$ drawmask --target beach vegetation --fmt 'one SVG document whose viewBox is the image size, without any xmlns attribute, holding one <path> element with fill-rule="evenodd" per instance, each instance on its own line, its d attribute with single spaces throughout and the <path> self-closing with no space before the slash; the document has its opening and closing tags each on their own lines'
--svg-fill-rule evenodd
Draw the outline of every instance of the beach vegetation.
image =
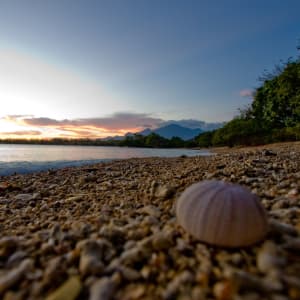
<svg viewBox="0 0 300 300">
<path fill-rule="evenodd" d="M 255 145 L 285 141 L 296 141 L 300 140 L 300 57 L 293 59 L 289 58 L 286 62 L 281 62 L 270 72 L 266 71 L 259 78 L 260 85 L 254 91 L 252 104 L 239 111 L 239 115 L 227 123 L 221 128 L 211 132 L 206 132 L 199 135 L 194 139 L 199 147 L 224 146 Z"/>
</svg>

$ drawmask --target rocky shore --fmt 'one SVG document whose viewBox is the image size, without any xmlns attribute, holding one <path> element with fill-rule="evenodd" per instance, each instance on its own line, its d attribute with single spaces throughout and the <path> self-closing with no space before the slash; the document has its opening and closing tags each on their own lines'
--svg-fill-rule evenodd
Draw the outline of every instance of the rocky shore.
<svg viewBox="0 0 300 300">
<path fill-rule="evenodd" d="M 205 299 L 245 299 L 249 300 L 264 299 L 280 300 L 300 299 L 300 143 L 288 143 L 254 148 L 224 149 L 212 157 L 151 158 L 122 160 L 94 165 L 25 175 L 16 175 L 0 178 L 0 298 L 5 300 L 34 299 L 88 299 L 95 300 L 166 299 L 194 300 Z M 258 195 L 267 211 L 269 220 L 269 232 L 264 241 L 247 248 L 230 249 L 213 247 L 202 243 L 187 234 L 176 222 L 174 207 L 175 201 L 184 189 L 194 183 L 206 179 L 215 179 L 238 183 L 249 188 Z"/>
</svg>

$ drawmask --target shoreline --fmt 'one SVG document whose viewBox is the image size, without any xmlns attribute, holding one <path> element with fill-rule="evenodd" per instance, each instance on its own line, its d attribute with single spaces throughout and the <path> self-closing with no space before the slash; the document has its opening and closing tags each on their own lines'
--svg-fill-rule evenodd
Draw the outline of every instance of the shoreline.
<svg viewBox="0 0 300 300">
<path fill-rule="evenodd" d="M 71 167 L 38 173 L 0 177 L 0 274 L 0 295 L 5 299 L 46 299 L 64 291 L 78 291 L 72 299 L 92 299 L 105 292 L 109 299 L 201 299 L 288 299 L 300 299 L 300 141 L 242 148 L 215 149 L 216 155 L 206 156 L 163 158 L 133 158 L 78 167 Z M 206 179 L 225 180 L 245 186 L 258 195 L 267 212 L 271 225 L 266 240 L 248 248 L 232 249 L 212 247 L 198 241 L 190 236 L 177 224 L 174 211 L 174 203 L 183 190 L 191 184 Z M 14 274 L 18 275 L 13 281 L 9 280 Z"/>
<path fill-rule="evenodd" d="M 149 148 L 137 148 L 111 147 L 108 149 L 104 147 L 93 147 L 92 151 L 90 151 L 90 147 L 81 146 L 79 150 L 75 147 L 70 148 L 63 146 L 58 150 L 56 146 L 42 146 L 46 148 L 41 149 L 35 145 L 25 145 L 24 149 L 14 145 L 9 149 L 2 149 L 0 144 L 1 159 L 0 157 L 0 176 L 7 176 L 15 173 L 20 174 L 44 171 L 66 167 L 85 165 L 98 163 L 104 161 L 110 161 L 118 159 L 127 159 L 131 157 L 175 157 L 184 156 L 207 155 L 206 151 L 179 148 L 177 149 Z M 50 148 L 55 147 L 54 151 Z"/>
</svg>

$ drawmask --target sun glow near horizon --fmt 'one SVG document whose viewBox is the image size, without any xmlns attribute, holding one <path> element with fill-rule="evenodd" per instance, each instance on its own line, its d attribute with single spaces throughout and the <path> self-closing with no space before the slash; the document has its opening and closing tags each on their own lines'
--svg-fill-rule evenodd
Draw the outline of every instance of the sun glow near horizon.
<svg viewBox="0 0 300 300">
<path fill-rule="evenodd" d="M 98 80 L 90 78 L 86 78 L 79 73 L 56 64 L 50 63 L 43 59 L 35 56 L 12 49 L 0 49 L 0 77 L 1 87 L 0 91 L 1 113 L 4 115 L 39 115 L 58 118 L 73 118 L 77 116 L 91 116 L 101 108 L 101 114 L 108 114 L 117 109 L 118 105 L 117 100 L 107 91 L 104 88 Z"/>
<path fill-rule="evenodd" d="M 34 56 L 11 49 L 0 49 L 0 80 L 1 84 L 0 95 L 0 102 L 2 103 L 0 119 L 0 139 L 38 139 L 61 138 L 102 138 L 108 136 L 123 135 L 129 132 L 135 132 L 144 128 L 140 126 L 121 127 L 125 124 L 113 126 L 105 126 L 90 124 L 76 124 L 76 116 L 90 118 L 98 112 L 100 107 L 101 115 L 108 115 L 118 108 L 117 102 L 97 81 L 90 79 L 85 79 L 80 75 L 70 70 L 54 65 Z M 53 120 L 52 124 L 34 124 L 29 122 L 33 120 Z M 47 116 L 45 117 L 34 117 L 36 116 Z M 66 125 L 64 120 L 68 120 Z"/>
<path fill-rule="evenodd" d="M 36 126 L 32 126 L 26 123 L 22 118 L 22 116 L 8 116 L 0 118 L 0 139 L 40 139 L 63 138 L 72 139 L 91 138 L 89 139 L 104 138 L 110 136 L 114 136 L 118 135 L 122 136 L 129 132 L 134 133 L 142 130 L 144 127 L 138 127 L 126 128 L 124 129 L 120 128 L 113 130 L 108 128 L 90 125 L 72 125 L 74 124 L 67 125 L 63 124 L 51 125 L 45 125 L 41 124 Z M 69 121 L 70 123 L 77 121 Z M 62 121 L 56 121 L 57 122 L 64 122 Z"/>
</svg>

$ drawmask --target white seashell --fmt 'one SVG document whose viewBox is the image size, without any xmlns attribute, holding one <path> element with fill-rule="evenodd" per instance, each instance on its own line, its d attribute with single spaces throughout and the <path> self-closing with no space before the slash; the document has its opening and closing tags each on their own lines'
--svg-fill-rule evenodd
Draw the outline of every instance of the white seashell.
<svg viewBox="0 0 300 300">
<path fill-rule="evenodd" d="M 185 190 L 178 199 L 176 203 L 176 214 L 179 224 L 190 234 L 202 241 L 213 245 L 229 247 L 239 247 L 251 245 L 263 239 L 268 230 L 267 216 L 263 207 L 260 203 L 257 196 L 246 189 L 239 185 L 213 180 L 207 180 L 192 185 Z"/>
</svg>

